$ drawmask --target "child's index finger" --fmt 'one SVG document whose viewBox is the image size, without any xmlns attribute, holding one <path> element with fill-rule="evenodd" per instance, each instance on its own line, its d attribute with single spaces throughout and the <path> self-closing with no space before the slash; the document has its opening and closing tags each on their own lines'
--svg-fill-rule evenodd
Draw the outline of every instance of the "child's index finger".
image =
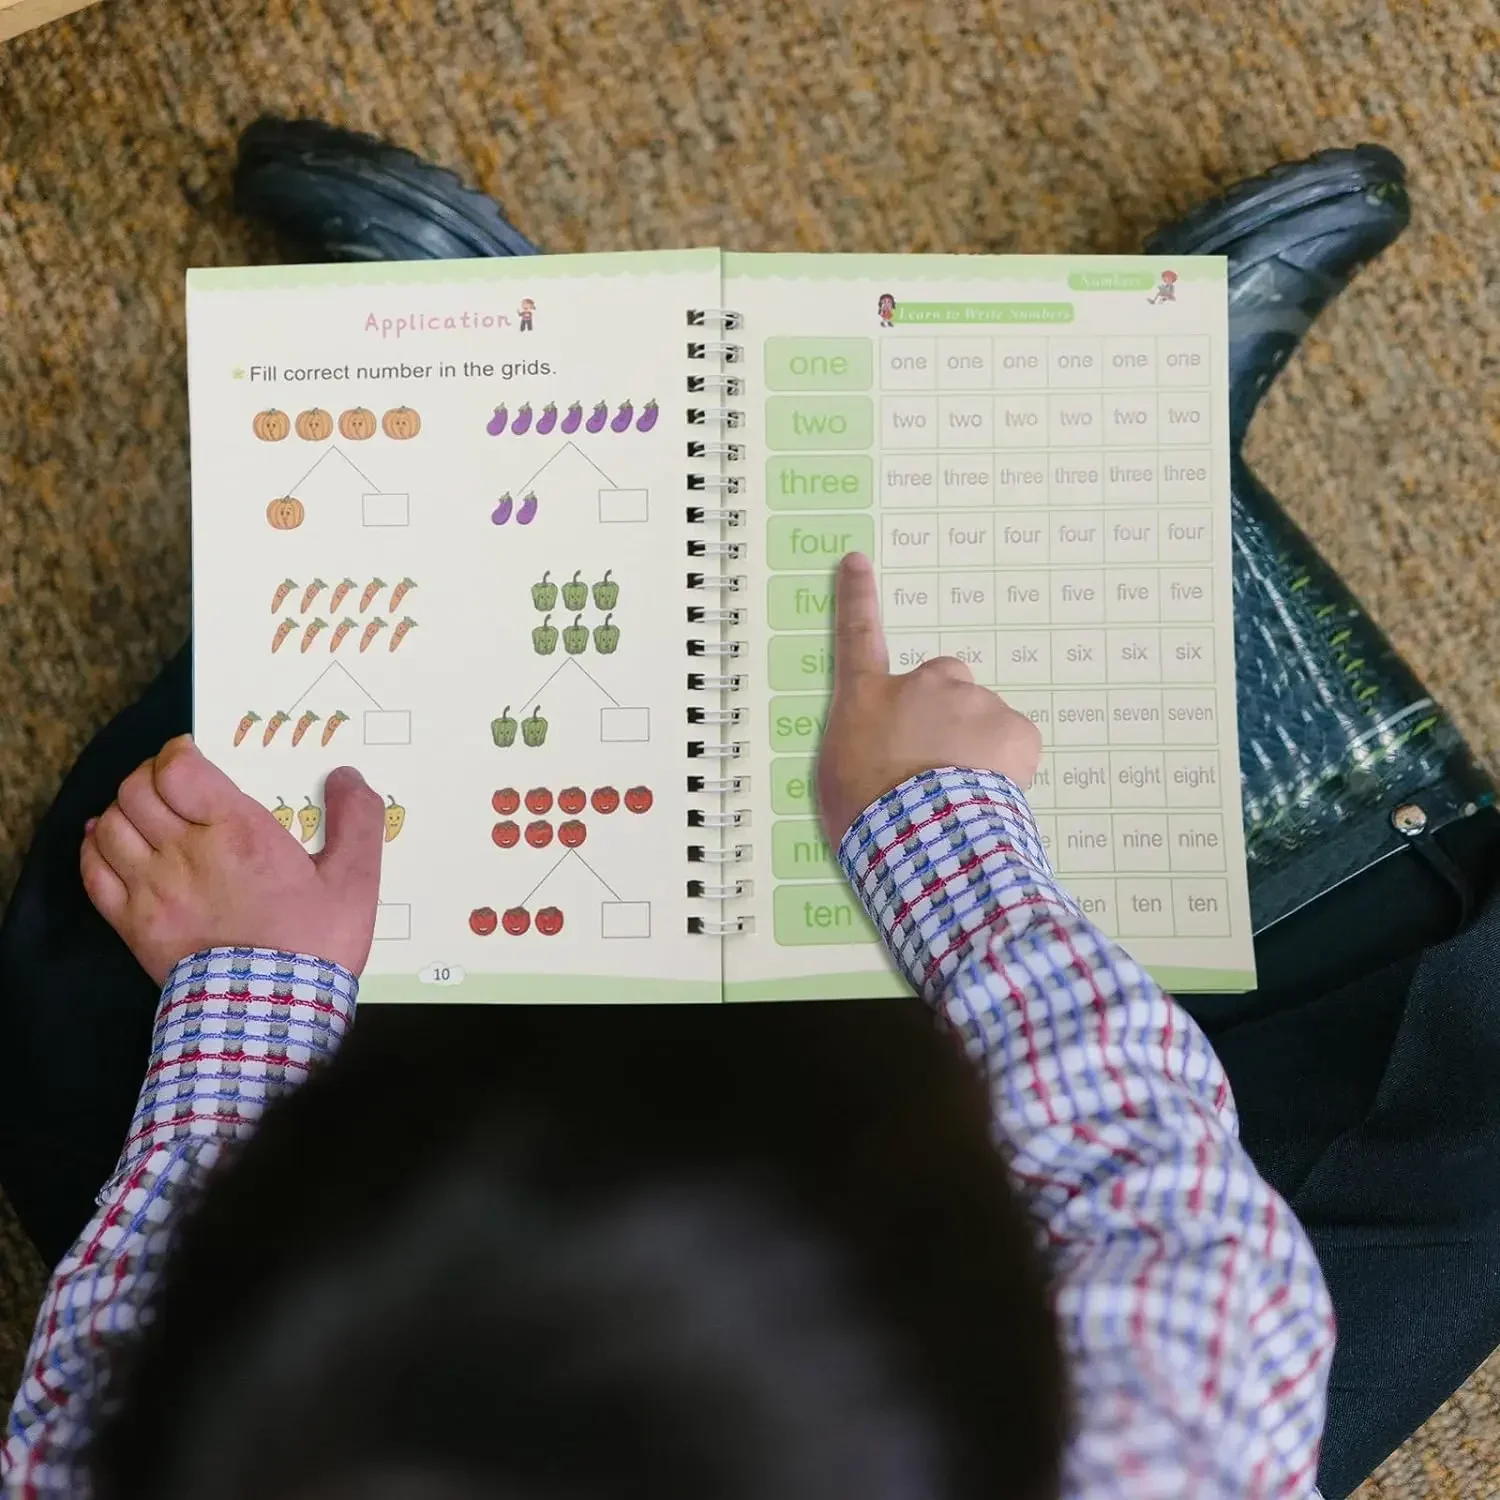
<svg viewBox="0 0 1500 1500">
<path fill-rule="evenodd" d="M 835 653 L 835 685 L 839 680 L 867 674 L 886 675 L 889 671 L 889 656 L 880 615 L 880 604 L 874 569 L 869 558 L 858 552 L 850 552 L 842 559 L 836 576 L 834 641 Z"/>
</svg>

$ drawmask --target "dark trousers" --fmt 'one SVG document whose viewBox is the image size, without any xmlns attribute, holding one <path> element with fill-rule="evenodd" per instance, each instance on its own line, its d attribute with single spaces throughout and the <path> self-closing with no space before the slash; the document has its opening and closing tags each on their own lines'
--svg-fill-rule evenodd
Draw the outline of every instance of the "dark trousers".
<svg viewBox="0 0 1500 1500">
<path fill-rule="evenodd" d="M 1388 952 L 1389 912 L 1410 914 L 1436 899 L 1417 862 L 1392 861 L 1378 876 L 1276 929 L 1261 944 L 1262 991 L 1245 998 L 1184 997 L 1213 1039 L 1234 1085 L 1246 1148 L 1307 1226 L 1328 1281 L 1340 1323 L 1320 1481 L 1328 1500 L 1344 1495 L 1410 1434 L 1500 1342 L 1500 892 L 1487 896 L 1462 934 L 1408 955 Z M 147 1056 L 157 991 L 84 896 L 76 863 L 83 822 L 106 807 L 126 773 L 190 725 L 191 657 L 186 647 L 144 696 L 90 743 L 44 819 L 0 929 L 0 1183 L 47 1261 L 57 1260 L 84 1225 L 124 1139 Z M 771 1024 L 795 1026 L 795 1007 L 771 1007 Z M 1360 974 L 1336 984 L 1329 966 Z M 379 1026 L 379 1008 L 366 1012 L 361 1026 Z M 858 1026 L 862 1005 L 850 1004 L 847 1024 Z M 442 1024 L 466 1024 L 455 1007 Z"/>
</svg>

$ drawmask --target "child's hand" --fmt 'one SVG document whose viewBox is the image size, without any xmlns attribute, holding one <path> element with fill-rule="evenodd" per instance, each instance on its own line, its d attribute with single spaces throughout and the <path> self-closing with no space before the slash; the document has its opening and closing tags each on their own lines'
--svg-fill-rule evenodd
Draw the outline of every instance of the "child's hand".
<svg viewBox="0 0 1500 1500">
<path fill-rule="evenodd" d="M 1035 724 L 988 689 L 975 684 L 969 668 L 950 656 L 932 659 L 903 675 L 891 675 L 873 567 L 866 557 L 852 553 L 844 558 L 837 577 L 834 690 L 818 759 L 817 794 L 823 828 L 831 846 L 836 847 L 857 816 L 876 799 L 919 772 L 948 766 L 1000 772 L 1025 788 L 1036 773 L 1042 742 Z"/>
<path fill-rule="evenodd" d="M 80 856 L 84 887 L 93 903 L 159 986 L 176 961 L 213 946 L 255 946 L 308 954 L 339 963 L 357 975 L 368 958 L 374 926 L 384 828 L 383 801 L 351 767 L 332 771 L 326 781 L 326 848 L 310 857 L 265 808 L 248 797 L 202 756 L 188 736 L 180 736 L 122 782 L 116 801 L 86 828 Z"/>
</svg>

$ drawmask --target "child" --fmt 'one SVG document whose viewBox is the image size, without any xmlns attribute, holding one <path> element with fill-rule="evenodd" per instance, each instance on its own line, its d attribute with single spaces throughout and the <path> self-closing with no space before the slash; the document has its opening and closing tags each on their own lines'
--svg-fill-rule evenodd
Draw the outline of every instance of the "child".
<svg viewBox="0 0 1500 1500">
<path fill-rule="evenodd" d="M 367 1046 L 361 1029 L 335 1064 L 301 1088 L 348 1028 L 373 926 L 382 826 L 380 799 L 349 769 L 328 778 L 328 847 L 314 859 L 181 740 L 132 775 L 86 836 L 80 860 L 88 893 L 165 991 L 136 1125 L 93 1222 L 57 1270 L 11 1419 L 6 1480 L 15 1493 L 189 1496 L 627 1496 L 817 1500 L 1312 1496 L 1332 1335 L 1330 1304 L 1306 1236 L 1239 1147 L 1227 1079 L 1198 1028 L 1055 884 L 1021 791 L 1038 764 L 1037 730 L 949 658 L 891 675 L 869 562 L 851 555 L 838 576 L 835 687 L 817 770 L 820 813 L 830 842 L 902 971 L 967 1052 L 984 1083 L 997 1155 L 942 1042 L 907 1029 L 899 1006 L 776 1017 L 617 1011 L 577 1029 L 564 1013 L 534 1020 L 511 1049 L 448 1048 L 420 1012 Z M 257 1129 L 265 1101 L 290 1095 Z"/>
</svg>

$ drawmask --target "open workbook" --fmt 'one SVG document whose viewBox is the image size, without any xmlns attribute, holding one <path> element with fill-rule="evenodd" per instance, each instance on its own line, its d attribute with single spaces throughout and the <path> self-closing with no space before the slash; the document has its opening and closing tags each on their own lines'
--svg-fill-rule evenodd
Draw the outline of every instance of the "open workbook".
<svg viewBox="0 0 1500 1500">
<path fill-rule="evenodd" d="M 353 762 L 388 801 L 381 898 L 364 999 L 671 1002 L 870 996 L 902 989 L 817 829 L 810 773 L 830 687 L 831 570 L 851 548 L 875 559 L 895 669 L 951 653 L 1040 724 L 1047 749 L 1029 798 L 1057 872 L 1078 903 L 1168 985 L 1181 989 L 1248 989 L 1254 970 L 1238 794 L 1230 583 L 1226 272 L 1220 258 L 743 255 L 694 250 L 451 262 L 192 271 L 188 279 L 192 452 L 196 737 L 202 750 L 316 851 L 326 771 Z"/>
</svg>

